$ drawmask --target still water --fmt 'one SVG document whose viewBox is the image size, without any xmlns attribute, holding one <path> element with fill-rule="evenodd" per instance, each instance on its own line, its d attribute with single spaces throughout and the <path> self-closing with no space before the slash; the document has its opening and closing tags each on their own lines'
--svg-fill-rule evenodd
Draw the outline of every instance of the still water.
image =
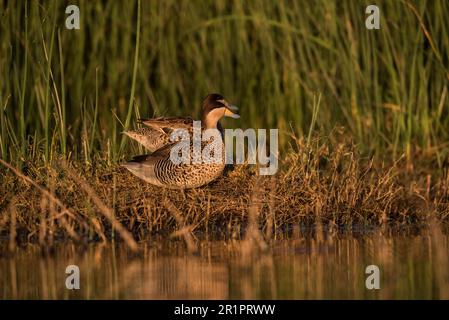
<svg viewBox="0 0 449 320">
<path fill-rule="evenodd" d="M 186 253 L 184 242 L 170 241 L 143 244 L 140 255 L 131 254 L 124 245 L 94 245 L 82 248 L 71 244 L 59 245 L 52 254 L 42 254 L 41 250 L 30 245 L 17 251 L 12 255 L 2 254 L 0 258 L 0 299 L 337 299 L 449 299 L 449 281 L 448 236 L 443 236 L 436 240 L 431 236 L 383 237 L 376 234 L 362 237 L 337 237 L 320 241 L 312 239 L 282 240 L 271 243 L 266 253 L 242 251 L 240 242 L 201 242 L 198 254 Z M 78 265 L 80 272 L 80 290 L 68 290 L 65 284 L 67 275 L 65 271 L 68 265 Z M 380 271 L 380 290 L 368 290 L 365 285 L 368 276 L 365 272 L 368 265 L 377 265 Z"/>
</svg>

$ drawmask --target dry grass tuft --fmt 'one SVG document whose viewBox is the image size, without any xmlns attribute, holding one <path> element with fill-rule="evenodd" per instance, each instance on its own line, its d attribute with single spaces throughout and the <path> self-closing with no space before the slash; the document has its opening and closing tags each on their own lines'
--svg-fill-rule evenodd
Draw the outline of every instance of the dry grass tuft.
<svg viewBox="0 0 449 320">
<path fill-rule="evenodd" d="M 3 239 L 16 239 L 18 243 L 35 242 L 44 245 L 70 238 L 78 242 L 114 240 L 115 232 L 133 250 L 138 250 L 136 241 L 149 239 L 156 235 L 183 237 L 192 252 L 196 249 L 195 238 L 249 239 L 263 250 L 267 241 L 301 233 L 314 236 L 318 239 L 343 230 L 356 232 L 363 227 L 380 227 L 383 231 L 408 229 L 413 231 L 429 226 L 428 213 L 446 223 L 449 211 L 449 178 L 447 172 L 434 170 L 431 163 L 415 165 L 413 171 L 408 170 L 409 165 L 404 160 L 389 164 L 360 157 L 354 146 L 349 143 L 322 143 L 318 139 L 309 145 L 302 140 L 295 140 L 281 162 L 282 168 L 275 177 L 264 177 L 256 175 L 257 169 L 249 166 L 236 166 L 221 178 L 207 186 L 183 192 L 162 189 L 145 183 L 117 165 L 112 167 L 101 161 L 89 167 L 78 162 L 56 162 L 50 167 L 28 162 L 26 171 L 19 171 L 3 161 L 0 170 L 0 232 Z"/>
</svg>

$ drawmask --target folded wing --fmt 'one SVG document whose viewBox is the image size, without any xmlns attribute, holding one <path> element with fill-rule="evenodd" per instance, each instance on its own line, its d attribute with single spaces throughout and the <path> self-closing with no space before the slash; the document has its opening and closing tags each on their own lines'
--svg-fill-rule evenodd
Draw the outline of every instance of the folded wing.
<svg viewBox="0 0 449 320">
<path fill-rule="evenodd" d="M 141 119 L 138 121 L 145 126 L 137 130 L 130 130 L 124 132 L 127 136 L 141 144 L 152 153 L 174 142 L 170 140 L 171 135 L 175 129 L 184 129 L 190 132 L 192 129 L 193 119 L 189 118 L 167 118 L 159 117 L 161 118 Z"/>
</svg>

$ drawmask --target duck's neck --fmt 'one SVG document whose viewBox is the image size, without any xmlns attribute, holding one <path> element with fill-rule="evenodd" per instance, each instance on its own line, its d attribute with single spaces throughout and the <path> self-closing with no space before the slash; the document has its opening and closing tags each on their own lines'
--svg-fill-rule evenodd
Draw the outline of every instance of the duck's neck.
<svg viewBox="0 0 449 320">
<path fill-rule="evenodd" d="M 207 118 L 203 119 L 204 128 L 207 129 L 216 129 L 221 126 L 219 121 L 205 117 Z"/>
<path fill-rule="evenodd" d="M 202 122 L 205 129 L 216 129 L 220 126 L 221 127 L 219 124 L 219 120 L 223 117 L 224 111 L 219 109 L 215 109 L 210 112 L 204 115 L 203 114 Z"/>
</svg>

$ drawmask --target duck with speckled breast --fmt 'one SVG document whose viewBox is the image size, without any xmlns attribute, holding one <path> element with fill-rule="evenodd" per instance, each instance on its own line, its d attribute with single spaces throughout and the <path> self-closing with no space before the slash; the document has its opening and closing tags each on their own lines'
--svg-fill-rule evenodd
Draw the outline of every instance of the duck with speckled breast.
<svg viewBox="0 0 449 320">
<path fill-rule="evenodd" d="M 228 103 L 221 94 L 208 94 L 203 101 L 202 108 L 201 131 L 217 131 L 217 140 L 201 141 L 202 149 L 211 143 L 220 143 L 222 161 L 214 162 L 184 162 L 178 163 L 173 161 L 171 157 L 172 150 L 180 140 L 173 141 L 173 133 L 179 129 L 189 134 L 190 147 L 193 151 L 194 120 L 188 117 L 174 117 L 168 118 L 162 117 L 138 120 L 145 126 L 139 130 L 123 132 L 129 137 L 135 140 L 149 150 L 150 154 L 136 156 L 130 161 L 122 165 L 139 178 L 153 185 L 174 189 L 186 189 L 199 187 L 209 183 L 221 176 L 225 167 L 224 152 L 223 129 L 219 121 L 224 117 L 239 118 L 237 107 Z"/>
</svg>

